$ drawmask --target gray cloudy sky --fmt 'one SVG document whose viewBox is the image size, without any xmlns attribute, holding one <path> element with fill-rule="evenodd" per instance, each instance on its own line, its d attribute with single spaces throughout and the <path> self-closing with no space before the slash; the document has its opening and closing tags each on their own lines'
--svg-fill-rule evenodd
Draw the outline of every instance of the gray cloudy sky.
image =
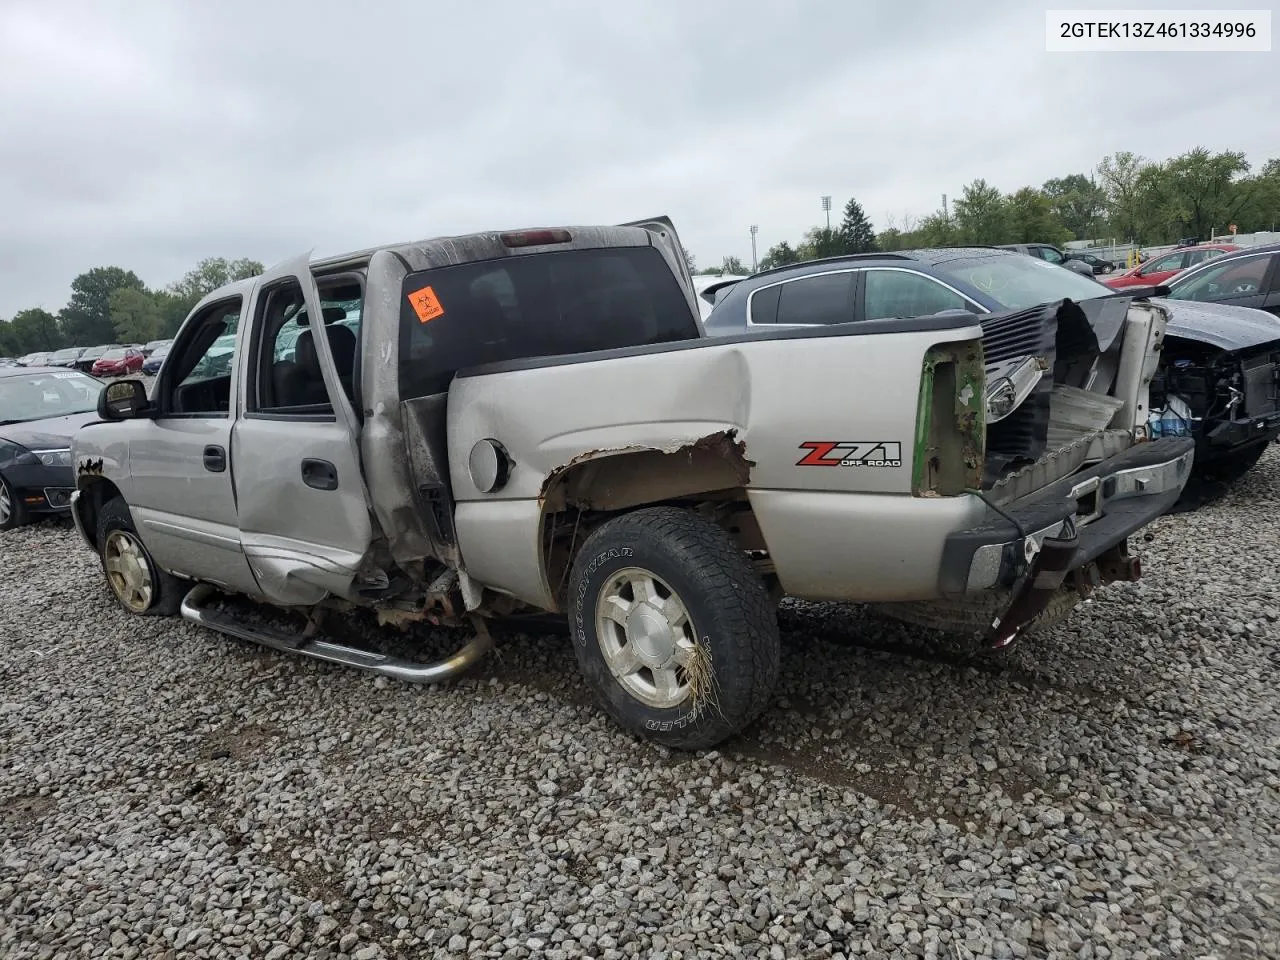
<svg viewBox="0 0 1280 960">
<path fill-rule="evenodd" d="M 197 3 L 180 0 L 0 1 L 0 317 L 30 306 L 60 309 L 74 275 L 95 265 L 120 264 L 156 287 L 173 281 L 204 255 L 249 256 L 270 263 L 310 248 L 322 255 L 377 243 L 490 228 L 625 220 L 668 212 L 702 266 L 731 253 L 750 262 L 749 224 L 758 223 L 760 251 L 821 221 L 819 196 L 858 197 L 875 223 L 926 214 L 976 176 L 1007 190 L 1088 168 L 1118 148 L 1160 159 L 1196 146 L 1243 150 L 1254 165 L 1280 153 L 1277 54 L 1046 54 L 1044 9 L 1106 5 L 992 0 L 866 4 L 835 0 L 655 0 L 623 5 L 592 0 L 445 2 L 438 0 L 371 0 L 366 6 L 317 0 Z M 1132 106 L 1103 102 L 1123 89 L 1139 100 Z M 1213 5 L 1164 0 L 1161 7 Z"/>
</svg>

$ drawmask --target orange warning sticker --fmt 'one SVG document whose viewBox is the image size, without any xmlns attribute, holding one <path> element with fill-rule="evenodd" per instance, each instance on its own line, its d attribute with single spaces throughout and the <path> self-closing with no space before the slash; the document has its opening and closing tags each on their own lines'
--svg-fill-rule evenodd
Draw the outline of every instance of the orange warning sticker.
<svg viewBox="0 0 1280 960">
<path fill-rule="evenodd" d="M 408 295 L 408 299 L 420 321 L 424 324 L 443 315 L 445 311 L 431 286 L 426 286 Z"/>
</svg>

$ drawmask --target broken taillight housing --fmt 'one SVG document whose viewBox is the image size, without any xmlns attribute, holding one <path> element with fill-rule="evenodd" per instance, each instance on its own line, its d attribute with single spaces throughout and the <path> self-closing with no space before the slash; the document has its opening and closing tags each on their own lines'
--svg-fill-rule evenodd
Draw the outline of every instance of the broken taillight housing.
<svg viewBox="0 0 1280 960">
<path fill-rule="evenodd" d="M 936 344 L 926 352 L 922 369 L 912 465 L 912 491 L 914 496 L 956 496 L 980 485 L 984 466 L 986 418 L 986 389 L 982 342 L 975 340 Z"/>
<path fill-rule="evenodd" d="M 566 243 L 573 241 L 569 231 L 561 229 L 542 229 L 504 233 L 500 235 L 500 240 L 506 247 L 513 248 L 551 244 Z"/>
</svg>

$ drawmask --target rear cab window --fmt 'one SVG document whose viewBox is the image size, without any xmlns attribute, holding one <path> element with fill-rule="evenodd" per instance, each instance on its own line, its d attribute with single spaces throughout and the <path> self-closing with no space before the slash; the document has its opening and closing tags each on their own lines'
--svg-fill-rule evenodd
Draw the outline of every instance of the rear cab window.
<svg viewBox="0 0 1280 960">
<path fill-rule="evenodd" d="M 700 338 L 700 328 L 679 281 L 658 249 L 646 246 L 564 251 L 513 256 L 429 269 L 409 275 L 403 285 L 399 350 L 400 396 L 407 399 L 445 392 L 458 370 L 501 361 L 576 354 Z"/>
</svg>

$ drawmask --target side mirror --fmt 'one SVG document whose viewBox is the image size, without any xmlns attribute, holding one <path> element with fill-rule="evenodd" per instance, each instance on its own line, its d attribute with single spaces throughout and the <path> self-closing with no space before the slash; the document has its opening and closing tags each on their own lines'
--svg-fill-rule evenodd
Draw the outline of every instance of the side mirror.
<svg viewBox="0 0 1280 960">
<path fill-rule="evenodd" d="M 98 416 L 105 420 L 120 420 L 136 418 L 151 408 L 150 402 L 148 398 L 145 385 L 141 380 L 129 379 L 111 382 L 101 391 L 98 402 Z"/>
</svg>

